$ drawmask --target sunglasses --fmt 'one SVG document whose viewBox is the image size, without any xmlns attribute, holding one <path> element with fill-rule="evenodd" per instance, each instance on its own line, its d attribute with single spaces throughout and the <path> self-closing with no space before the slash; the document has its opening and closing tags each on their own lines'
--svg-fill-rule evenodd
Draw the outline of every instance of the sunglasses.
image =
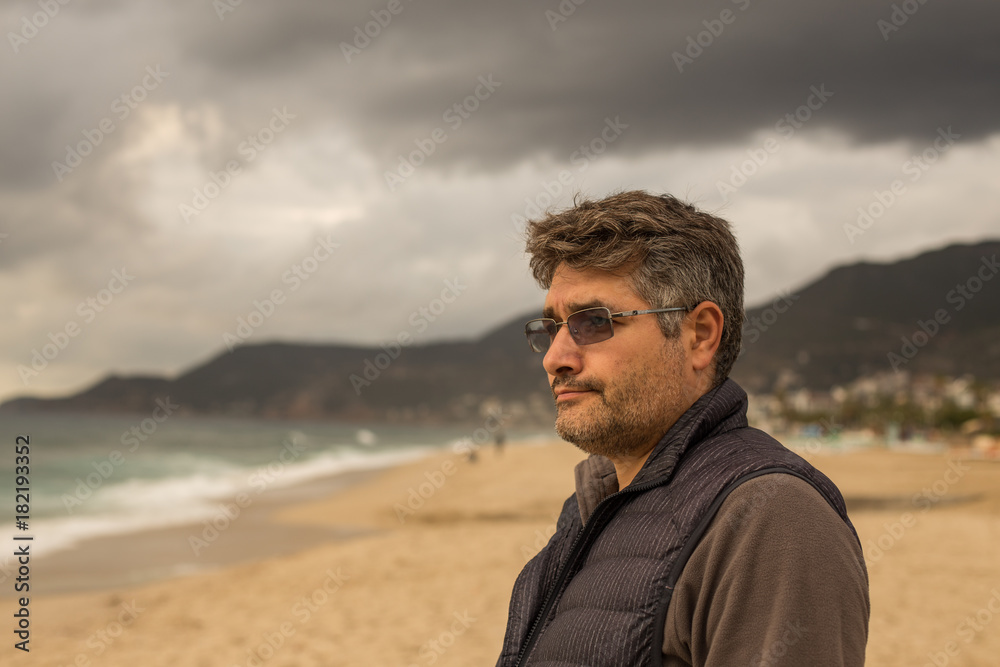
<svg viewBox="0 0 1000 667">
<path fill-rule="evenodd" d="M 613 313 L 606 307 L 592 307 L 572 313 L 565 322 L 557 322 L 551 318 L 541 318 L 529 321 L 525 326 L 525 333 L 531 348 L 534 352 L 543 353 L 548 350 L 560 327 L 564 324 L 568 325 L 571 337 L 577 345 L 587 345 L 604 341 L 613 337 L 613 318 L 677 311 L 690 311 L 691 307 L 676 307 L 647 310 L 636 310 Z"/>
</svg>

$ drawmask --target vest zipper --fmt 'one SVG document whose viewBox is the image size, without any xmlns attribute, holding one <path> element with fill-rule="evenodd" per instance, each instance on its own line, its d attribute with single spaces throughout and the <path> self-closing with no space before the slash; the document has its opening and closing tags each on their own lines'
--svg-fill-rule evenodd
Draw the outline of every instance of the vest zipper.
<svg viewBox="0 0 1000 667">
<path fill-rule="evenodd" d="M 599 513 L 610 505 L 611 501 L 626 494 L 646 491 L 662 484 L 664 480 L 660 480 L 646 483 L 635 487 L 629 486 L 607 497 L 598 504 L 587 523 L 573 541 L 567 559 L 559 573 L 554 584 L 549 590 L 525 640 L 525 642 L 514 667 L 523 667 L 531 650 L 538 639 L 536 632 L 547 617 L 567 580 L 568 574 L 572 571 L 575 560 L 579 557 L 585 534 L 589 537 L 588 530 L 598 523 L 596 519 Z"/>
</svg>

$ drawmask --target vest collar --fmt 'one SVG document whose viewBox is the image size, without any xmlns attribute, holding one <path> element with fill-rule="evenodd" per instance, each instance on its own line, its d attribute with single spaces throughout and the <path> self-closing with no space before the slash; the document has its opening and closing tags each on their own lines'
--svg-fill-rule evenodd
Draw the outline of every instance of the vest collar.
<svg viewBox="0 0 1000 667">
<path fill-rule="evenodd" d="M 648 483 L 665 483 L 672 475 L 679 459 L 691 446 L 712 435 L 733 429 L 747 426 L 746 412 L 748 401 L 745 391 L 733 380 L 727 379 L 719 386 L 703 395 L 681 416 L 654 447 L 644 464 L 633 480 L 631 485 L 636 486 Z M 585 524 L 597 506 L 603 499 L 619 490 L 616 472 L 613 464 L 608 458 L 598 455 L 593 455 L 577 464 L 575 469 L 576 495 L 582 522 Z"/>
</svg>

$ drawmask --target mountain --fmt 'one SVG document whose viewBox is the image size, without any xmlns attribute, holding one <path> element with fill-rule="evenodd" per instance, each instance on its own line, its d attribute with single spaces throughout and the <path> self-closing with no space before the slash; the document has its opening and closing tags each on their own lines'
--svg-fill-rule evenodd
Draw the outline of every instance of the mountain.
<svg viewBox="0 0 1000 667">
<path fill-rule="evenodd" d="M 985 379 L 1000 379 L 1000 240 L 967 245 L 954 245 L 890 264 L 859 263 L 836 268 L 818 280 L 791 294 L 748 310 L 743 350 L 732 375 L 749 389 L 768 390 L 778 383 L 823 390 L 865 375 L 905 370 L 915 374 L 972 375 Z"/>
<path fill-rule="evenodd" d="M 386 420 L 396 422 L 480 421 L 480 404 L 503 399 L 506 411 L 516 411 L 521 420 L 551 422 L 552 401 L 539 356 L 530 351 L 523 335 L 523 322 L 512 322 L 477 341 L 412 346 L 358 347 L 353 346 L 274 343 L 240 346 L 180 375 L 175 379 L 111 376 L 77 395 L 55 399 L 17 398 L 0 406 L 0 412 L 12 413 L 53 412 L 144 412 L 152 409 L 156 398 L 170 397 L 182 413 L 277 418 L 332 418 L 346 420 Z"/>
<path fill-rule="evenodd" d="M 79 394 L 59 399 L 16 398 L 0 406 L 0 413 L 77 412 L 150 412 L 156 399 L 170 397 L 183 413 L 281 418 L 319 418 L 405 422 L 481 421 L 481 406 L 499 401 L 517 421 L 550 424 L 554 409 L 539 355 L 530 352 L 523 335 L 523 322 L 538 315 L 533 312 L 511 320 L 478 340 L 407 347 L 369 347 L 275 343 L 240 346 L 174 378 L 111 376 Z M 1000 379 L 1000 240 L 968 245 L 955 245 L 890 264 L 859 263 L 835 269 L 809 285 L 749 310 L 744 328 L 744 348 L 732 377 L 752 391 L 767 391 L 781 385 L 823 389 L 866 375 L 896 370 L 953 375 L 972 374 L 985 379 Z"/>
</svg>

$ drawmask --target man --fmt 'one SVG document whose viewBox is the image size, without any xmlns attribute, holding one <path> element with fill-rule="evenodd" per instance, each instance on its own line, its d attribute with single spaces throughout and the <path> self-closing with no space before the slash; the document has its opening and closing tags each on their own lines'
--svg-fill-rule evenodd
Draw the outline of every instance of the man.
<svg viewBox="0 0 1000 667">
<path fill-rule="evenodd" d="M 862 552 L 839 491 L 828 478 L 769 436 L 746 425 L 747 394 L 727 376 L 740 351 L 743 310 L 743 267 L 736 241 L 726 222 L 671 197 L 632 191 L 581 204 L 528 224 L 527 248 L 534 277 L 547 292 L 543 318 L 525 325 L 531 347 L 541 353 L 557 407 L 556 429 L 560 436 L 592 455 L 576 466 L 576 493 L 565 502 L 552 539 L 523 569 L 513 589 L 506 635 L 498 667 L 529 665 L 615 667 L 638 665 L 734 667 L 738 665 L 863 666 L 869 614 L 868 583 Z"/>
</svg>

